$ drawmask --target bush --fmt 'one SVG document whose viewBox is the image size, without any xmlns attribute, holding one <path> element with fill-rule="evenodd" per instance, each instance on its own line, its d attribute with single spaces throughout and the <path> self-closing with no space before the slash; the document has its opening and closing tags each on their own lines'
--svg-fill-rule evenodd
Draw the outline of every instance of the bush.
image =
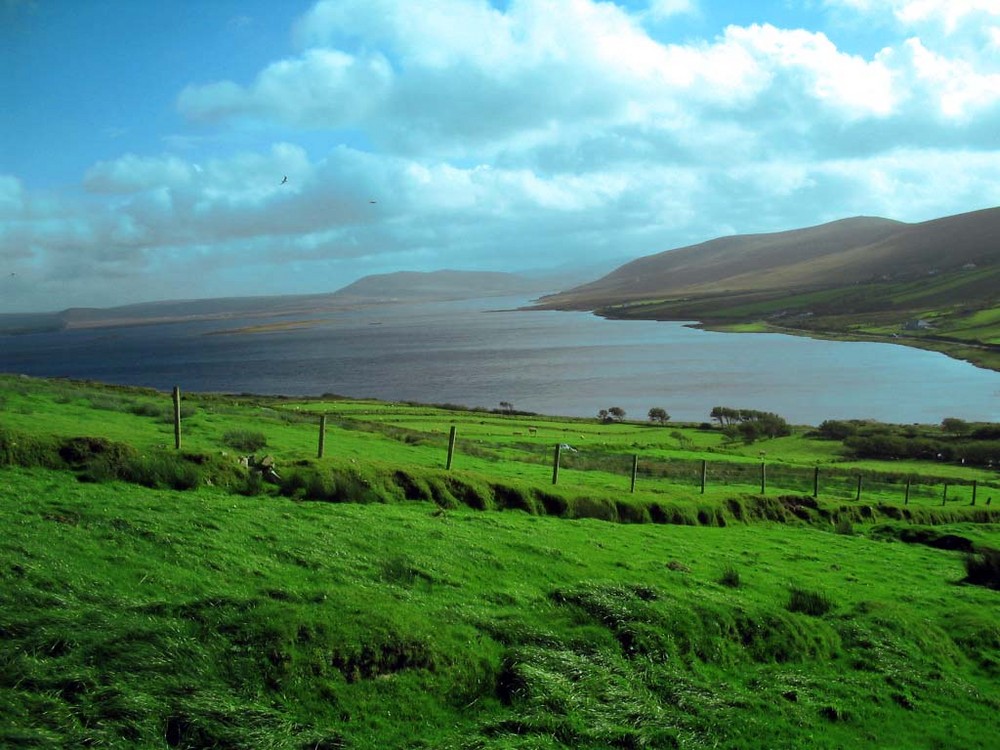
<svg viewBox="0 0 1000 750">
<path fill-rule="evenodd" d="M 790 598 L 786 608 L 791 612 L 797 612 L 817 617 L 824 615 L 832 609 L 833 603 L 826 594 L 793 587 L 790 591 Z"/>
<path fill-rule="evenodd" d="M 259 450 L 267 446 L 267 437 L 262 433 L 257 431 L 243 430 L 233 430 L 225 433 L 222 439 L 224 444 L 237 450 L 251 453 Z"/>
<path fill-rule="evenodd" d="M 859 426 L 857 422 L 853 421 L 831 420 L 826 420 L 819 425 L 817 432 L 821 438 L 833 440 L 843 440 L 856 434 Z"/>
</svg>

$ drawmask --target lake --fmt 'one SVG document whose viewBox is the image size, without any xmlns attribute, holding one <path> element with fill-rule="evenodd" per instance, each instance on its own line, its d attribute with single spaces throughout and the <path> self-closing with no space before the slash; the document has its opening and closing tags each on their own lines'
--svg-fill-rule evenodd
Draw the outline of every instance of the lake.
<svg viewBox="0 0 1000 750">
<path fill-rule="evenodd" d="M 318 315 L 319 323 L 303 329 L 253 333 L 220 333 L 244 326 L 275 323 L 275 318 L 184 323 L 0 337 L 0 371 L 81 379 L 191 391 L 300 395 L 330 394 L 495 408 L 504 400 L 518 409 L 565 416 L 595 416 L 599 409 L 620 406 L 632 418 L 643 419 L 651 407 L 664 407 L 675 421 L 707 421 L 713 405 L 774 411 L 794 423 L 816 425 L 825 419 L 868 418 L 897 423 L 938 423 L 946 416 L 975 421 L 1000 421 L 1000 375 L 936 353 L 888 344 L 826 341 L 774 334 L 729 334 L 697 330 L 675 322 L 605 320 L 586 313 L 512 310 L 524 299 L 491 299 L 459 302 L 386 305 Z"/>
</svg>

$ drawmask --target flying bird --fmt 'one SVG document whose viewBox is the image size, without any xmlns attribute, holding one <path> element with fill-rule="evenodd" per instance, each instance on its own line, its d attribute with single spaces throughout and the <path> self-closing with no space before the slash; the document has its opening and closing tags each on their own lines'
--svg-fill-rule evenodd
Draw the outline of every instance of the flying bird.
<svg viewBox="0 0 1000 750">
<path fill-rule="evenodd" d="M 376 204 L 377 202 L 377 201 L 373 199 L 368 202 L 371 204 Z"/>
<path fill-rule="evenodd" d="M 279 184 L 283 184 L 287 183 L 288 179 L 287 176 L 284 176 L 282 182 Z"/>
</svg>

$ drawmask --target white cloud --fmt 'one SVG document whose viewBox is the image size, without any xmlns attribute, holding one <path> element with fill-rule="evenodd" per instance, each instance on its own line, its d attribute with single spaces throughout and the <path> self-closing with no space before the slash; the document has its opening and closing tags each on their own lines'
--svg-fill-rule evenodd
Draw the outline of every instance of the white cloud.
<svg viewBox="0 0 1000 750">
<path fill-rule="evenodd" d="M 870 60 L 840 52 L 824 34 L 769 26 L 731 27 L 713 41 L 683 45 L 659 43 L 641 26 L 638 18 L 613 5 L 582 0 L 521 1 L 502 13 L 485 3 L 438 0 L 412 15 L 408 6 L 385 1 L 373 12 L 370 4 L 341 0 L 319 3 L 299 24 L 298 37 L 312 44 L 353 44 L 365 53 L 313 46 L 295 58 L 271 64 L 247 88 L 230 81 L 186 88 L 178 99 L 181 111 L 193 119 L 223 121 L 234 116 L 315 128 L 362 128 L 381 151 L 448 158 L 484 158 L 576 134 L 639 125 L 649 130 L 677 131 L 676 122 L 696 119 L 704 108 L 745 109 L 780 88 L 786 101 L 796 97 L 823 107 L 829 116 L 849 120 L 890 115 L 900 100 L 895 76 L 880 57 Z M 342 38 L 346 27 L 361 41 Z"/>
<path fill-rule="evenodd" d="M 726 39 L 747 49 L 760 64 L 767 66 L 774 76 L 781 71 L 801 77 L 804 93 L 839 111 L 848 118 L 890 115 L 895 108 L 898 98 L 893 73 L 879 56 L 869 62 L 858 56 L 843 54 L 824 34 L 797 30 L 782 30 L 770 25 L 754 25 L 746 28 L 730 27 L 726 32 Z"/>
<path fill-rule="evenodd" d="M 174 157 L 142 157 L 132 154 L 128 154 L 111 161 L 98 163 L 89 169 L 84 177 L 84 185 L 88 190 L 98 193 L 134 193 L 153 186 L 163 185 L 178 186 L 186 184 L 191 180 L 193 172 L 192 166 Z"/>
<path fill-rule="evenodd" d="M 695 0 L 651 0 L 648 11 L 651 17 L 657 20 L 661 20 L 675 16 L 693 14 L 698 10 Z"/>
<path fill-rule="evenodd" d="M 910 24 L 932 21 L 939 24 L 950 34 L 962 23 L 978 16 L 1000 18 L 1000 4 L 995 0 L 893 0 L 892 5 L 894 13 L 900 21 Z"/>
<path fill-rule="evenodd" d="M 1000 18 L 1000 4 L 995 0 L 824 0 L 824 4 L 831 7 L 843 7 L 858 12 L 871 15 L 890 14 L 898 21 L 906 25 L 933 24 L 941 28 L 947 33 L 951 33 L 964 23 L 979 22 L 991 18 Z"/>
<path fill-rule="evenodd" d="M 391 72 L 385 60 L 379 55 L 359 58 L 334 50 L 312 49 L 299 58 L 273 63 L 260 73 L 252 86 L 245 88 L 229 81 L 185 88 L 179 96 L 178 105 L 182 113 L 194 120 L 217 120 L 233 117 L 264 117 L 309 127 L 330 127 L 363 119 L 378 100 L 389 82 Z"/>
<path fill-rule="evenodd" d="M 833 31 L 780 28 L 772 24 L 725 27 L 714 37 L 673 43 L 656 34 L 672 22 L 647 24 L 651 13 L 698 12 L 693 3 L 665 2 L 631 12 L 616 4 L 586 0 L 512 0 L 501 10 L 482 0 L 430 0 L 419 7 L 390 0 L 324 0 L 297 24 L 298 52 L 267 64 L 247 80 L 192 84 L 180 91 L 177 108 L 198 127 L 162 139 L 165 155 L 128 154 L 96 163 L 84 174 L 82 198 L 44 196 L 12 176 L 0 177 L 0 255 L 61 291 L 93 285 L 95 303 L 107 303 L 107 278 L 155 279 L 156 289 L 194 280 L 193 294 L 334 290 L 363 272 L 454 267 L 507 270 L 552 263 L 622 260 L 732 232 L 775 231 L 863 213 L 916 221 L 1000 203 L 995 133 L 1000 131 L 1000 58 L 970 44 L 972 21 L 992 11 L 972 3 L 958 5 L 955 32 L 945 34 L 948 6 L 828 0 L 868 18 L 881 13 L 920 32 L 887 37 L 883 50 L 867 55 L 845 53 Z M 233 289 L 234 278 L 256 286 Z"/>
<path fill-rule="evenodd" d="M 23 210 L 24 204 L 24 190 L 23 185 L 19 179 L 12 175 L 6 175 L 0 174 L 0 218 L 13 217 L 17 216 Z"/>
<path fill-rule="evenodd" d="M 948 118 L 965 119 L 979 111 L 987 111 L 1000 105 L 1000 72 L 981 74 L 969 62 L 959 59 L 951 59 L 927 49 L 919 39 L 909 39 L 906 46 L 916 78 L 916 84 L 926 86 L 931 100 L 936 102 L 941 113 Z"/>
</svg>

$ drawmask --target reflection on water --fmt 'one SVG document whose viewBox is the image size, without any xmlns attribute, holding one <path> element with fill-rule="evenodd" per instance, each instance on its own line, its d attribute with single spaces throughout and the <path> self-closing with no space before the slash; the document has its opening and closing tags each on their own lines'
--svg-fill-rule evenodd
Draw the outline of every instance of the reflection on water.
<svg viewBox="0 0 1000 750">
<path fill-rule="evenodd" d="M 349 396 L 494 407 L 506 400 L 519 409 L 562 415 L 594 416 L 601 407 L 620 406 L 633 418 L 642 418 L 654 405 L 666 409 L 676 421 L 706 421 L 713 405 L 774 411 L 796 423 L 817 424 L 826 418 L 872 418 L 884 421 L 937 423 L 946 416 L 1000 422 L 1000 375 L 935 353 L 886 344 L 823 341 L 773 334 L 726 334 L 694 330 L 679 323 L 604 320 L 585 313 L 511 311 L 523 299 L 372 307 L 327 315 L 313 327 L 222 335 L 205 335 L 248 326 L 275 323 L 275 319 L 248 319 L 0 337 L 0 371 L 82 378 L 168 389 L 177 383 L 185 390 L 304 395 L 335 393 Z"/>
</svg>

